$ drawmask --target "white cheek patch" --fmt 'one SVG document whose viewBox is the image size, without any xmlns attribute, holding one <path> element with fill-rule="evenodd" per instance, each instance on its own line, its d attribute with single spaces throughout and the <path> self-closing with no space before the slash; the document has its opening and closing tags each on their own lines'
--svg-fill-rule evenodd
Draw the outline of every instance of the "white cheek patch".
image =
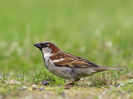
<svg viewBox="0 0 133 99">
<path fill-rule="evenodd" d="M 64 60 L 64 58 L 56 60 L 53 60 L 54 63 L 59 62 Z"/>
<path fill-rule="evenodd" d="M 51 55 L 49 51 L 48 53 L 45 49 L 42 49 L 43 54 L 44 58 L 52 56 L 52 53 Z"/>
<path fill-rule="evenodd" d="M 45 53 L 44 56 L 44 58 L 49 57 L 52 55 L 49 53 Z"/>
</svg>

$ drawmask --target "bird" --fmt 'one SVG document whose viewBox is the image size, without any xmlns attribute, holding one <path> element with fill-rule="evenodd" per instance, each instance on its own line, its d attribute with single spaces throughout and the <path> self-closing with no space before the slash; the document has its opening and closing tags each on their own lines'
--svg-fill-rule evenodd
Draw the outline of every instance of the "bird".
<svg viewBox="0 0 133 99">
<path fill-rule="evenodd" d="M 73 83 L 80 80 L 80 78 L 83 78 L 94 74 L 100 72 L 108 70 L 112 70 L 123 71 L 123 69 L 111 67 L 108 67 L 100 66 L 88 60 L 71 54 L 64 52 L 57 47 L 54 43 L 47 41 L 43 41 L 45 42 L 40 42 L 33 45 L 36 47 L 41 51 L 45 64 L 45 65 L 48 70 L 49 71 L 55 75 L 65 79 L 66 79 L 70 80 L 65 84 L 64 88 L 67 89 L 69 89 L 71 85 L 75 84 Z"/>
</svg>

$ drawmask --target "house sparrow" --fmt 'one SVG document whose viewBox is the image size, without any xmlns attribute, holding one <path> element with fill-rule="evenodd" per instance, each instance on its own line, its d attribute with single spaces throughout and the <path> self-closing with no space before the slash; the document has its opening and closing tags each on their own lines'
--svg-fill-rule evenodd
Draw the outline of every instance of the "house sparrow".
<svg viewBox="0 0 133 99">
<path fill-rule="evenodd" d="M 40 49 L 42 53 L 44 61 L 45 61 L 46 68 L 51 72 L 57 76 L 67 79 L 71 80 L 65 84 L 65 87 L 66 89 L 70 87 L 68 86 L 74 83 L 74 82 L 79 80 L 80 78 L 89 76 L 95 73 L 107 70 L 115 70 L 122 71 L 122 69 L 117 68 L 107 67 L 99 66 L 94 63 L 80 57 L 75 56 L 71 54 L 61 51 L 56 45 L 50 42 L 42 42 L 34 44 L 34 46 Z"/>
</svg>

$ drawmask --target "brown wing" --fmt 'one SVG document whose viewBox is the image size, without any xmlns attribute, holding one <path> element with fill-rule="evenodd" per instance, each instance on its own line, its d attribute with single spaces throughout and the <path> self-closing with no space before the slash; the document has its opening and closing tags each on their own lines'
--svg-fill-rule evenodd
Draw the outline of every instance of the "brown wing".
<svg viewBox="0 0 133 99">
<path fill-rule="evenodd" d="M 84 68 L 93 67 L 97 67 L 97 65 L 85 59 L 71 55 L 71 54 L 61 52 L 57 54 L 56 55 L 51 57 L 52 60 L 61 59 L 65 59 L 63 60 L 58 62 L 54 62 L 56 66 L 60 67 L 64 67 L 79 68 Z"/>
</svg>

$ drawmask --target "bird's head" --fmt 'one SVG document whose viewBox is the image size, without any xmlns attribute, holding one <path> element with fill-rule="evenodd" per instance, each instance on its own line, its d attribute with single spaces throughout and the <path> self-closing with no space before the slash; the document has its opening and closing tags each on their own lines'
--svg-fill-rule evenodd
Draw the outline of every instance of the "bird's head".
<svg viewBox="0 0 133 99">
<path fill-rule="evenodd" d="M 41 42 L 34 44 L 34 46 L 40 49 L 44 55 L 47 54 L 51 54 L 56 53 L 61 50 L 54 44 L 50 42 L 48 42 L 44 41 L 46 42 Z"/>
</svg>

